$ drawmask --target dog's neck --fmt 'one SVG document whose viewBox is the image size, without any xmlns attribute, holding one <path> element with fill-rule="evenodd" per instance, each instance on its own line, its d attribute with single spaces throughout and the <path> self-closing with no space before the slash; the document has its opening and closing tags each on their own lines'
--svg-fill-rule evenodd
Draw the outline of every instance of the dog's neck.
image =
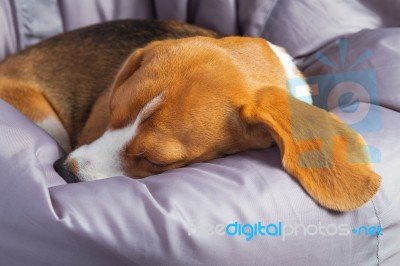
<svg viewBox="0 0 400 266">
<path fill-rule="evenodd" d="M 77 145 L 78 147 L 83 145 L 88 144 L 100 137 L 106 130 L 108 126 L 110 118 L 109 109 L 109 104 L 111 93 L 111 89 L 106 90 L 97 100 L 94 105 L 91 113 L 84 127 L 80 136 L 79 136 Z"/>
</svg>

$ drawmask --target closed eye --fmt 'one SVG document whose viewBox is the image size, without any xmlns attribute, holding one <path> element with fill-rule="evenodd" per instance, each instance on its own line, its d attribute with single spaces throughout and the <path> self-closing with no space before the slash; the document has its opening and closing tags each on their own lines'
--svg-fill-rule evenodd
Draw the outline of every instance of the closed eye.
<svg viewBox="0 0 400 266">
<path fill-rule="evenodd" d="M 172 163 L 163 163 L 155 162 L 146 158 L 141 158 L 144 163 L 149 166 L 153 168 L 159 169 L 164 168 L 165 168 L 170 165 L 172 165 Z"/>
</svg>

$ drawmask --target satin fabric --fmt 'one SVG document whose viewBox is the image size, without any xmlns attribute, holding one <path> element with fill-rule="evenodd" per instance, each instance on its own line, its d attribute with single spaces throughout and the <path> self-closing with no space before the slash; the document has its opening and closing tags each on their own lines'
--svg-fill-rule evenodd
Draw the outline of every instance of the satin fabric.
<svg viewBox="0 0 400 266">
<path fill-rule="evenodd" d="M 197 164 L 140 180 L 133 180 L 126 177 L 113 177 L 103 180 L 67 185 L 53 169 L 52 163 L 63 154 L 54 140 L 7 104 L 0 102 L 0 262 L 5 265 L 294 265 L 400 265 L 400 211 L 399 152 L 398 133 L 400 129 L 399 63 L 398 44 L 400 40 L 397 15 L 400 7 L 397 1 L 337 1 L 333 2 L 312 0 L 294 1 L 220 1 L 206 0 L 137 1 L 129 0 L 42 1 L 0 0 L 0 59 L 34 43 L 60 32 L 111 19 L 138 18 L 178 19 L 227 33 L 260 36 L 287 48 L 310 81 L 320 82 L 323 75 L 331 82 L 337 82 L 352 71 L 371 73 L 379 98 L 377 103 L 372 105 L 361 94 L 358 110 L 370 110 L 370 115 L 366 116 L 365 125 L 380 125 L 361 128 L 367 143 L 378 150 L 379 159 L 373 166 L 383 179 L 382 187 L 372 201 L 356 211 L 345 213 L 332 213 L 318 206 L 282 168 L 278 148 L 247 152 L 212 161 Z M 259 236 L 247 241 L 244 236 L 219 235 L 220 227 L 236 222 L 243 224 L 268 223 L 291 225 L 332 225 L 348 224 L 351 228 L 378 226 L 384 228 L 383 235 L 363 236 L 352 234 L 345 236 L 302 235 L 283 237 Z M 342 64 L 341 36 L 347 40 L 346 64 Z M 371 55 L 353 69 L 352 64 L 367 50 L 371 50 Z M 320 61 L 321 52 L 338 67 L 334 69 Z M 339 107 L 333 107 L 333 112 L 342 113 Z"/>
</svg>

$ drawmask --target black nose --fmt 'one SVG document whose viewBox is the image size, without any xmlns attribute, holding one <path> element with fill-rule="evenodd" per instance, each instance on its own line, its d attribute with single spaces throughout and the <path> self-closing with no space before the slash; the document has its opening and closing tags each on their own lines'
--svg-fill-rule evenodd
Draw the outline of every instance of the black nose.
<svg viewBox="0 0 400 266">
<path fill-rule="evenodd" d="M 53 165 L 54 168 L 57 173 L 68 183 L 74 183 L 78 182 L 78 178 L 66 168 L 64 163 L 67 157 L 68 156 L 64 156 L 57 160 Z"/>
</svg>

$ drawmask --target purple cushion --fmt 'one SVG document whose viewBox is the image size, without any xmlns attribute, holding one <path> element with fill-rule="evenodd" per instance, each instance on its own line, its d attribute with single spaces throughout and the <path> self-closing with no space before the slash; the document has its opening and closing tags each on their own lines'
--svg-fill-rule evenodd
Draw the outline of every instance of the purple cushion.
<svg viewBox="0 0 400 266">
<path fill-rule="evenodd" d="M 228 33 L 267 37 L 269 41 L 285 46 L 294 56 L 317 92 L 313 95 L 317 105 L 331 109 L 363 134 L 372 151 L 374 167 L 383 179 L 382 187 L 374 199 L 356 211 L 345 213 L 332 213 L 316 205 L 296 181 L 282 170 L 278 149 L 251 151 L 220 159 L 197 164 L 140 180 L 133 180 L 126 177 L 113 177 L 103 180 L 67 185 L 52 168 L 53 162 L 62 155 L 54 140 L 6 103 L 0 101 L 0 236 L 1 264 L 9 265 L 232 265 L 400 265 L 399 237 L 400 233 L 400 184 L 398 171 L 400 146 L 398 139 L 400 112 L 399 74 L 398 28 L 380 28 L 398 26 L 398 13 L 400 6 L 396 1 L 337 1 L 331 3 L 314 0 L 292 1 L 269 1 L 255 0 L 225 1 L 202 0 L 140 1 L 123 0 L 116 2 L 105 0 L 69 1 L 36 1 L 33 7 L 29 9 L 30 1 L 0 1 L 0 59 L 30 44 L 59 32 L 106 20 L 125 18 L 144 18 L 179 19 Z M 245 236 L 221 234 L 230 223 L 231 234 L 239 224 L 253 224 L 259 221 L 272 230 L 280 221 L 287 234 L 282 236 L 258 235 L 247 241 Z M 352 233 L 351 228 L 364 230 L 362 226 L 383 228 L 382 235 L 369 235 Z M 347 36 L 346 57 L 343 66 L 340 52 L 346 44 L 337 38 Z M 371 49 L 371 56 L 353 67 L 362 54 Z M 288 235 L 291 226 L 298 226 L 298 236 Z M 318 226 L 324 234 L 312 234 Z M 323 56 L 337 66 L 333 69 Z M 303 234 L 302 228 L 307 228 L 308 235 Z"/>
<path fill-rule="evenodd" d="M 163 20 L 172 19 L 186 22 L 218 31 L 227 34 L 236 34 L 255 36 L 259 36 L 264 28 L 265 24 L 275 5 L 276 1 L 250 0 L 223 1 L 205 0 L 171 0 L 167 1 L 161 0 L 146 1 L 140 0 L 121 0 L 117 1 L 103 0 L 70 1 L 64 0 L 55 1 L 41 0 L 35 2 L 24 0 L 15 1 L 9 0 L 0 1 L 0 60 L 7 56 L 39 41 L 50 37 L 58 33 L 71 30 L 92 24 L 111 20 L 131 18 L 140 19 L 158 19 Z"/>
<path fill-rule="evenodd" d="M 321 75 L 336 79 L 336 83 L 341 82 L 343 77 L 339 73 L 345 73 L 348 78 L 360 79 L 364 79 L 367 86 L 367 91 L 358 95 L 361 101 L 370 102 L 395 110 L 400 111 L 400 94 L 398 88 L 400 85 L 400 53 L 397 48 L 400 41 L 400 28 L 382 28 L 373 30 L 364 30 L 340 40 L 335 41 L 318 51 L 303 59 L 298 59 L 298 64 L 303 70 L 306 76 L 313 77 L 312 80 L 324 81 Z M 336 67 L 323 62 L 328 58 Z M 320 58 L 322 53 L 325 59 Z M 354 90 L 354 88 L 349 88 L 349 91 Z"/>
<path fill-rule="evenodd" d="M 160 265 L 166 263 L 176 265 L 219 264 L 228 265 L 237 264 L 241 265 L 258 264 L 268 261 L 271 265 L 315 265 L 328 264 L 376 265 L 378 253 L 381 260 L 390 260 L 392 255 L 399 251 L 396 239 L 400 232 L 400 222 L 398 194 L 400 187 L 397 174 L 393 171 L 399 163 L 396 155 L 400 148 L 397 139 L 398 125 L 391 122 L 400 118 L 399 113 L 384 108 L 380 110 L 385 131 L 377 132 L 366 136 L 366 141 L 381 150 L 382 162 L 375 164 L 375 170 L 383 176 L 383 186 L 375 198 L 357 211 L 339 214 L 330 212 L 320 207 L 304 192 L 299 184 L 282 170 L 279 152 L 276 148 L 247 152 L 224 158 L 197 164 L 139 180 L 135 180 L 124 177 L 113 177 L 108 179 L 67 185 L 53 170 L 52 164 L 61 154 L 60 150 L 49 136 L 4 102 L 0 102 L 0 134 L 1 138 L 0 163 L 0 186 L 2 190 L 0 241 L 3 263 L 9 265 L 44 264 L 70 265 L 74 264 L 119 265 Z M 282 224 L 288 230 L 289 226 L 305 226 L 310 228 L 306 236 L 300 230 L 297 236 L 255 236 L 250 240 L 246 240 L 246 236 L 219 234 L 224 232 L 224 227 L 235 222 L 242 223 Z M 358 236 L 348 230 L 362 226 L 380 226 L 384 228 L 384 236 Z M 341 226 L 348 229 L 346 235 L 339 235 L 339 230 L 335 236 L 314 235 L 315 226 L 329 226 L 332 234 Z M 231 225 L 230 232 L 235 232 Z"/>
</svg>

